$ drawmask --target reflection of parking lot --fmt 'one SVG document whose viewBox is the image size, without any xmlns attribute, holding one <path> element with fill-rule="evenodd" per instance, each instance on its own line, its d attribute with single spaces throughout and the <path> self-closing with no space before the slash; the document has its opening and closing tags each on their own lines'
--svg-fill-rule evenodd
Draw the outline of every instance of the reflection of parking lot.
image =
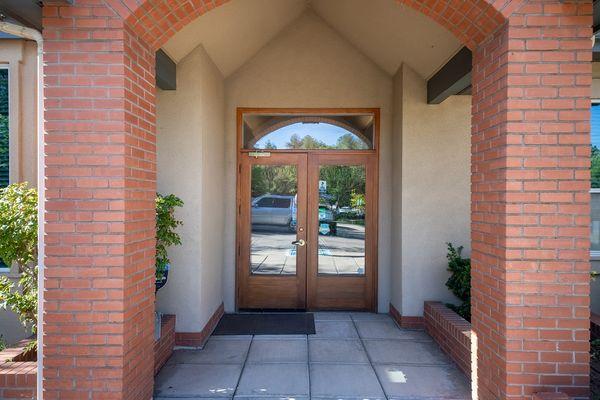
<svg viewBox="0 0 600 400">
<path fill-rule="evenodd" d="M 266 225 L 252 225 L 251 248 L 251 266 L 253 274 L 280 274 L 287 275 L 296 273 L 296 265 L 295 246 L 290 243 L 296 239 L 296 233 L 291 231 L 286 227 Z"/>
<path fill-rule="evenodd" d="M 321 274 L 364 274 L 365 246 L 364 238 L 365 234 L 364 226 L 354 225 L 346 223 L 337 223 L 337 236 L 319 235 L 319 265 L 318 272 Z"/>
<path fill-rule="evenodd" d="M 252 225 L 251 254 L 251 266 L 253 274 L 275 274 L 280 275 L 295 274 L 296 268 L 295 246 L 290 243 L 296 239 L 296 234 L 285 227 L 262 225 Z M 363 226 L 346 223 L 338 223 L 336 236 L 324 235 L 319 235 L 319 274 L 364 274 L 365 248 L 364 244 L 365 230 Z"/>
</svg>

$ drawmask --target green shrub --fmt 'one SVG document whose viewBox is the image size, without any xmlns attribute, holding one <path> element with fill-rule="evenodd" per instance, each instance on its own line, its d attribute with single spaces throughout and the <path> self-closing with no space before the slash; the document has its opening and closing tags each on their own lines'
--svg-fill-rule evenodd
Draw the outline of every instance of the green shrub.
<svg viewBox="0 0 600 400">
<path fill-rule="evenodd" d="M 31 328 L 32 333 L 36 333 L 37 323 L 37 232 L 38 227 L 37 214 L 37 193 L 35 189 L 29 188 L 27 183 L 18 183 L 0 190 L 0 259 L 8 266 L 17 265 L 19 275 L 18 286 L 5 276 L 0 277 L 0 307 L 16 313 L 24 326 Z"/>
<path fill-rule="evenodd" d="M 471 319 L 471 305 L 470 301 L 471 295 L 471 272 L 470 259 L 461 257 L 463 246 L 455 248 L 451 243 L 447 243 L 448 253 L 447 252 L 448 265 L 448 269 L 451 273 L 451 275 L 445 284 L 457 298 L 461 301 L 460 305 L 448 304 L 446 305 L 468 321 Z"/>
<path fill-rule="evenodd" d="M 173 245 L 181 245 L 181 239 L 179 234 L 174 230 L 183 223 L 176 219 L 174 215 L 175 208 L 183 206 L 183 201 L 173 194 L 165 195 L 157 194 L 156 203 L 156 279 L 160 280 L 164 275 L 170 262 L 168 257 L 167 248 Z"/>
</svg>

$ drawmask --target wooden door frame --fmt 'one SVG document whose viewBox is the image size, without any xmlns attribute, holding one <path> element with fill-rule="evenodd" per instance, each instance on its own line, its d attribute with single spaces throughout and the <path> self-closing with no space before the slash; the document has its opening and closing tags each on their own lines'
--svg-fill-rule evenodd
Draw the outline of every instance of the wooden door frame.
<svg viewBox="0 0 600 400">
<path fill-rule="evenodd" d="M 257 303 L 262 304 L 262 308 L 274 309 L 278 308 L 299 309 L 306 307 L 307 259 L 307 247 L 298 247 L 296 255 L 296 274 L 285 275 L 251 274 L 250 248 L 252 237 L 251 221 L 246 218 L 240 218 L 244 215 L 251 218 L 250 186 L 251 182 L 251 167 L 255 165 L 297 165 L 297 203 L 307 203 L 307 193 L 308 155 L 300 153 L 288 154 L 279 153 L 267 158 L 262 158 L 254 160 L 250 157 L 245 157 L 241 163 L 247 167 L 240 170 L 240 176 L 244 178 L 241 183 L 240 204 L 238 208 L 238 215 L 239 231 L 237 247 L 239 256 L 236 277 L 236 303 L 240 303 L 245 308 L 258 308 Z M 296 233 L 296 240 L 302 239 L 306 240 L 307 231 L 306 224 L 307 218 L 306 209 L 297 208 L 297 221 L 298 227 L 304 227 Z M 278 297 L 278 302 L 271 303 L 272 292 L 267 289 L 277 285 Z"/>
<path fill-rule="evenodd" d="M 358 310 L 375 311 L 377 307 L 378 249 L 378 227 L 379 223 L 378 204 L 378 158 L 370 154 L 308 153 L 308 210 L 307 231 L 308 242 L 317 244 L 319 239 L 318 228 L 318 216 L 310 214 L 318 211 L 318 188 L 313 184 L 318 181 L 320 165 L 343 165 L 350 166 L 363 165 L 365 169 L 366 182 L 365 191 L 367 201 L 366 206 L 367 223 L 365 227 L 365 264 L 367 268 L 364 275 L 324 275 L 318 273 L 318 252 L 310 252 L 307 256 L 307 308 L 317 310 L 321 309 L 334 310 L 356 309 Z M 364 303 L 360 305 L 343 297 L 345 293 L 358 293 L 363 292 L 362 299 Z M 328 292 L 332 296 L 325 296 Z"/>
<path fill-rule="evenodd" d="M 375 186 L 373 192 L 375 196 L 374 208 L 375 216 L 372 222 L 374 235 L 369 245 L 374 249 L 371 261 L 372 265 L 370 278 L 372 282 L 372 289 L 370 295 L 370 311 L 377 311 L 378 289 L 378 237 L 379 217 L 378 213 L 379 197 L 379 156 L 380 134 L 380 108 L 272 108 L 238 107 L 236 113 L 236 228 L 235 285 L 235 308 L 239 310 L 239 303 L 241 286 L 240 275 L 242 269 L 240 265 L 241 249 L 241 233 L 244 227 L 244 223 L 241 218 L 243 185 L 241 177 L 242 167 L 241 161 L 243 156 L 257 150 L 243 149 L 243 129 L 244 115 L 251 114 L 284 115 L 296 116 L 309 115 L 335 116 L 344 115 L 360 115 L 369 114 L 373 115 L 373 149 L 363 150 L 326 150 L 321 149 L 309 150 L 277 149 L 269 150 L 270 153 L 306 153 L 308 158 L 312 154 L 361 155 L 368 155 L 373 158 L 374 170 L 374 182 Z M 310 277 L 306 276 L 306 286 Z M 307 308 L 309 302 L 307 297 Z"/>
</svg>

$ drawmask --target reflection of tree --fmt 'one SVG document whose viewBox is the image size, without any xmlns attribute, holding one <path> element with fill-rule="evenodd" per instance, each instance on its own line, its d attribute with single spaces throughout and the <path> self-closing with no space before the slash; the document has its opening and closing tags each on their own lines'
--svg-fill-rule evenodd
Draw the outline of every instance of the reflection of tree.
<svg viewBox="0 0 600 400">
<path fill-rule="evenodd" d="M 269 140 L 268 139 L 263 147 L 265 149 L 273 150 L 271 149 L 277 149 L 277 147 L 274 143 Z"/>
<path fill-rule="evenodd" d="M 364 215 L 366 204 L 365 193 L 359 193 L 353 192 L 351 196 L 351 207 L 356 210 L 362 212 Z"/>
<path fill-rule="evenodd" d="M 308 135 L 301 137 L 297 134 L 293 134 L 286 144 L 286 148 L 291 149 L 338 149 L 355 150 L 368 149 L 368 145 L 352 133 L 348 133 L 338 137 L 336 145 L 328 145 L 324 142 L 315 138 L 310 135 Z M 272 149 L 276 148 L 269 139 L 264 146 L 265 149 Z M 274 147 L 266 147 L 270 145 Z"/>
<path fill-rule="evenodd" d="M 253 165 L 252 170 L 251 187 L 252 197 L 256 197 L 264 194 L 295 195 L 297 190 L 297 178 L 296 167 L 292 165 L 281 165 L 277 166 L 259 165 Z"/>
<path fill-rule="evenodd" d="M 356 136 L 350 133 L 347 133 L 338 138 L 335 148 L 340 149 L 348 149 L 355 150 L 368 149 L 367 144 Z"/>
<path fill-rule="evenodd" d="M 307 135 L 301 138 L 298 134 L 293 134 L 287 144 L 287 148 L 292 149 L 326 149 L 329 147 L 325 143 L 314 138 L 310 135 Z"/>
<path fill-rule="evenodd" d="M 365 173 L 365 168 L 362 166 L 349 166 L 327 165 L 320 168 L 320 180 L 325 180 L 327 183 L 327 193 L 333 197 L 329 200 L 331 204 L 336 204 L 340 207 L 347 207 L 352 206 L 352 197 L 361 195 L 365 193 L 365 184 L 366 180 Z"/>
<path fill-rule="evenodd" d="M 591 188 L 600 188 L 600 149 L 596 146 L 592 144 L 591 157 Z"/>
</svg>

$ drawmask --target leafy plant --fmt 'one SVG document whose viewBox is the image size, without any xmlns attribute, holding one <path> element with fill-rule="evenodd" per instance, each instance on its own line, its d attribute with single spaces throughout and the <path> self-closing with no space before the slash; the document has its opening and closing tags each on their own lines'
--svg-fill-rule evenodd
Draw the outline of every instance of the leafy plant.
<svg viewBox="0 0 600 400">
<path fill-rule="evenodd" d="M 29 188 L 27 183 L 18 183 L 0 190 L 0 259 L 8 266 L 17 265 L 19 276 L 17 288 L 7 276 L 0 277 L 0 308 L 9 309 L 18 315 L 19 319 L 24 326 L 30 327 L 32 332 L 36 333 L 37 323 L 37 233 L 38 224 L 37 217 L 37 193 L 35 189 Z"/>
<path fill-rule="evenodd" d="M 0 352 L 6 349 L 7 345 L 5 340 L 3 336 L 3 335 L 0 334 Z"/>
<path fill-rule="evenodd" d="M 448 265 L 448 269 L 451 273 L 451 275 L 445 284 L 457 298 L 461 301 L 460 305 L 448 304 L 446 305 L 468 321 L 471 319 L 471 306 L 470 302 L 471 296 L 471 270 L 470 259 L 461 257 L 463 246 L 455 248 L 451 243 L 447 243 L 448 253 L 447 252 Z"/>
<path fill-rule="evenodd" d="M 355 210 L 357 210 L 364 214 L 366 205 L 365 193 L 358 193 L 354 190 L 351 195 L 351 199 L 350 201 L 351 207 Z"/>
<path fill-rule="evenodd" d="M 170 246 L 182 244 L 180 236 L 176 231 L 176 227 L 182 225 L 182 221 L 178 220 L 174 217 L 175 208 L 183 206 L 183 201 L 173 194 L 165 195 L 157 194 L 156 203 L 156 279 L 161 281 L 170 263 L 167 250 Z"/>
</svg>

